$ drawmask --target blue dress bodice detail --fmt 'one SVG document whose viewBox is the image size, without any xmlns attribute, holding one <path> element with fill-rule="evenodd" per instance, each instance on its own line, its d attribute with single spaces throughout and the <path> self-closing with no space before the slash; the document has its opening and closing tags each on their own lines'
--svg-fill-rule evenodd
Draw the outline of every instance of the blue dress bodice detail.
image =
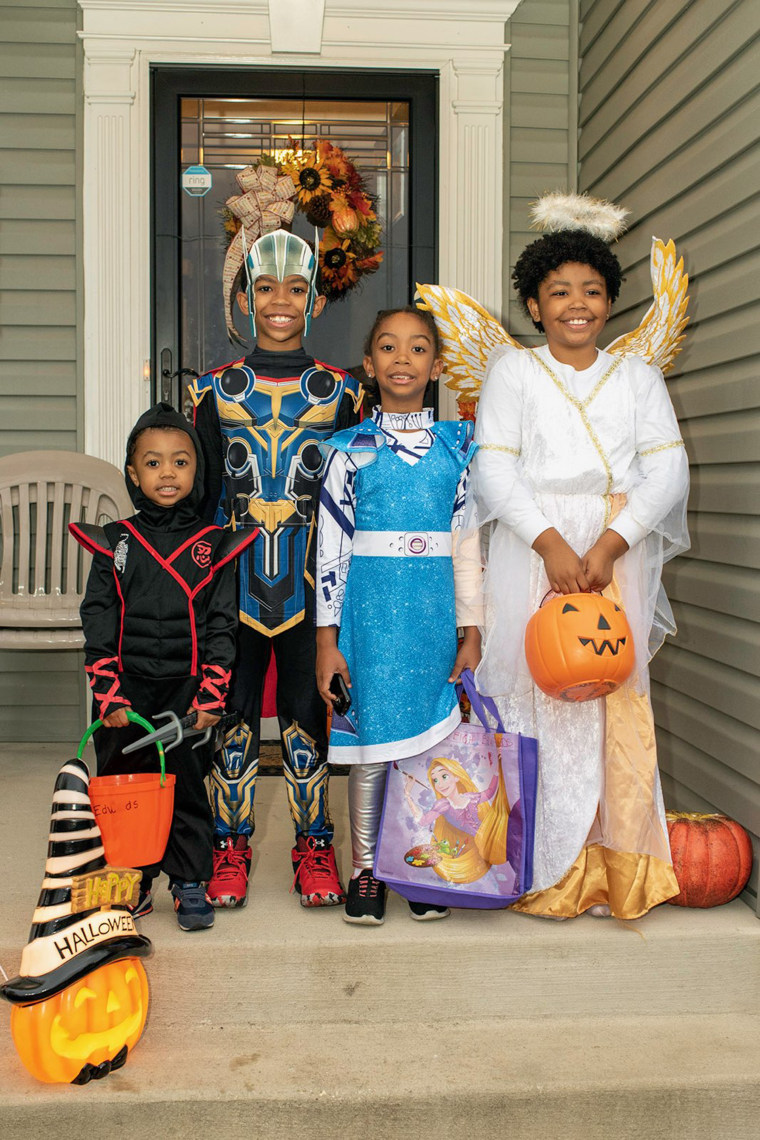
<svg viewBox="0 0 760 1140">
<path fill-rule="evenodd" d="M 330 741 L 331 758 L 340 764 L 343 748 L 349 763 L 391 760 L 423 750 L 426 734 L 446 735 L 456 704 L 455 688 L 447 682 L 456 656 L 456 624 L 452 557 L 427 555 L 402 557 L 354 555 L 349 570 L 338 645 L 347 660 L 353 684 L 352 708 L 346 718 L 334 717 Z M 355 531 L 449 532 L 458 484 L 473 450 L 472 425 L 446 422 L 431 425 L 436 439 L 427 454 L 412 466 L 394 454 L 377 425 L 360 425 L 334 436 L 328 445 L 352 454 L 357 463 Z"/>
<path fill-rule="evenodd" d="M 446 531 L 450 528 L 456 490 L 463 465 L 457 454 L 446 447 L 434 446 L 425 456 L 412 466 L 399 459 L 388 447 L 381 447 L 374 462 L 360 468 L 356 480 L 356 501 L 355 524 L 357 530 L 415 530 Z"/>
</svg>

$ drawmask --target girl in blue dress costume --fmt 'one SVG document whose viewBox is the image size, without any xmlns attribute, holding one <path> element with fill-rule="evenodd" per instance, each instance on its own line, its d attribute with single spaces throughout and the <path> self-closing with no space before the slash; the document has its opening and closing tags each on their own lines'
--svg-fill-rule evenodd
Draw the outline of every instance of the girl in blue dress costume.
<svg viewBox="0 0 760 1140">
<path fill-rule="evenodd" d="M 350 691 L 351 706 L 345 715 L 333 714 L 329 754 L 331 763 L 349 764 L 349 806 L 354 870 L 344 917 L 350 922 L 377 924 L 383 922 L 385 886 L 372 873 L 388 763 L 423 752 L 443 740 L 461 720 L 454 682 L 465 667 L 474 668 L 480 660 L 480 562 L 477 534 L 464 536 L 462 530 L 469 466 L 475 448 L 471 423 L 437 422 L 423 402 L 428 383 L 437 380 L 442 369 L 437 330 L 430 314 L 410 308 L 380 312 L 365 346 L 364 371 L 377 384 L 381 404 L 364 423 L 334 435 L 323 447 L 327 462 L 320 502 L 317 557 L 317 684 L 328 707 L 338 697 L 331 679 L 340 673 Z M 413 918 L 445 917 L 448 909 L 410 903 Z M 457 653 L 457 626 L 464 627 L 464 642 Z"/>
</svg>

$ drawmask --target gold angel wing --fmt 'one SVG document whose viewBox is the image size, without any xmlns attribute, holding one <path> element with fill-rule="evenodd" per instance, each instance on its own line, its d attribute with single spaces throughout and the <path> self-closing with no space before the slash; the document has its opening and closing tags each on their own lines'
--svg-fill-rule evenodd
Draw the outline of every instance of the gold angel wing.
<svg viewBox="0 0 760 1140">
<path fill-rule="evenodd" d="M 676 262 L 676 251 L 672 239 L 666 243 L 653 236 L 651 249 L 650 266 L 654 298 L 653 303 L 636 329 L 615 339 L 605 350 L 610 353 L 623 356 L 636 355 L 643 357 L 648 363 L 656 365 L 665 373 L 671 369 L 684 339 L 683 331 L 689 319 L 686 313 L 688 302 L 688 276 L 683 269 L 683 257 Z"/>
<path fill-rule="evenodd" d="M 470 418 L 479 397 L 489 354 L 496 346 L 505 345 L 522 348 L 502 327 L 497 320 L 472 298 L 460 290 L 434 285 L 417 284 L 416 301 L 418 307 L 430 311 L 434 317 L 442 342 L 446 385 L 456 392 L 462 418 Z"/>
</svg>

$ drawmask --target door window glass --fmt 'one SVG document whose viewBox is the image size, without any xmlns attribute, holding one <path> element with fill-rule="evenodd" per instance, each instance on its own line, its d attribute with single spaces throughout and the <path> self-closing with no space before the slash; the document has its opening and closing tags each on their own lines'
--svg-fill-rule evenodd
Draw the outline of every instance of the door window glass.
<svg viewBox="0 0 760 1140">
<path fill-rule="evenodd" d="M 327 306 L 310 331 L 306 348 L 314 356 L 347 369 L 361 363 L 363 340 L 378 309 L 407 304 L 411 298 L 409 231 L 409 103 L 405 101 L 360 101 L 183 97 L 181 101 L 181 169 L 201 163 L 213 176 L 212 188 L 203 198 L 181 194 L 181 284 L 180 311 L 182 366 L 201 373 L 240 356 L 244 350 L 230 344 L 226 336 L 222 296 L 222 270 L 226 247 L 220 212 L 227 198 L 240 192 L 235 176 L 239 169 L 255 163 L 262 153 L 276 154 L 295 144 L 309 150 L 320 137 L 342 148 L 364 176 L 369 190 L 377 199 L 377 214 L 382 227 L 383 262 L 377 272 L 368 276 L 344 299 Z M 313 242 L 314 232 L 302 214 L 296 213 L 292 229 L 301 236 Z M 236 328 L 252 348 L 248 319 L 235 308 Z"/>
</svg>

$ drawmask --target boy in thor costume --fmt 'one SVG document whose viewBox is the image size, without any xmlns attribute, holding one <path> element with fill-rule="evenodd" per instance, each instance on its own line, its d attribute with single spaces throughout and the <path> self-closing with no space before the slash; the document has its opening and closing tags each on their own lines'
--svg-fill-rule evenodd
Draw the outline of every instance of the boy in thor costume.
<svg viewBox="0 0 760 1140">
<path fill-rule="evenodd" d="M 208 892 L 214 907 L 245 906 L 251 858 L 255 782 L 258 770 L 263 684 L 272 654 L 277 666 L 277 710 L 288 799 L 296 835 L 291 857 L 303 906 L 339 905 L 346 899 L 336 869 L 327 796 L 328 771 L 325 709 L 315 683 L 314 568 L 315 515 L 324 463 L 318 446 L 338 430 L 358 421 L 363 390 L 347 372 L 317 361 L 304 351 L 302 340 L 326 303 L 317 291 L 317 260 L 309 244 L 289 232 L 278 230 L 260 237 L 247 249 L 242 234 L 246 289 L 237 291 L 238 306 L 248 315 L 256 345 L 249 355 L 197 379 L 191 389 L 196 406 L 196 425 L 209 464 L 208 503 L 216 508 L 215 522 L 233 528 L 259 528 L 257 553 L 240 561 L 238 651 L 230 706 L 241 714 L 241 724 L 228 735 L 212 771 L 212 799 L 215 816 L 214 873 Z"/>
</svg>

